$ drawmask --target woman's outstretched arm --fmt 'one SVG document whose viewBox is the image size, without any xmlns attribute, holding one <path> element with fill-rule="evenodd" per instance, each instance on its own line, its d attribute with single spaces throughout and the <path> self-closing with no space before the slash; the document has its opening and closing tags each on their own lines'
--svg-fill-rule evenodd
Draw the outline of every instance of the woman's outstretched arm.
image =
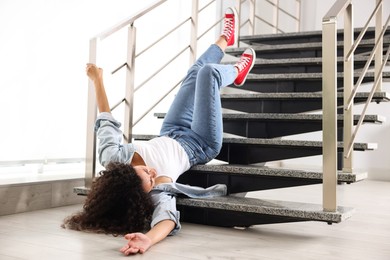
<svg viewBox="0 0 390 260">
<path fill-rule="evenodd" d="M 104 112 L 109 112 L 110 114 L 110 108 L 103 82 L 103 71 L 100 67 L 99 69 L 95 64 L 89 63 L 88 63 L 86 67 L 86 71 L 87 75 L 92 82 L 94 83 L 96 99 L 99 112 L 101 113 Z"/>
<path fill-rule="evenodd" d="M 149 231 L 145 234 L 141 233 L 133 233 L 125 235 L 125 237 L 129 242 L 123 247 L 120 250 L 123 254 L 128 255 L 132 254 L 143 253 L 147 251 L 150 247 L 159 242 L 168 236 L 170 232 L 174 229 L 175 225 L 176 225 L 174 221 L 170 220 L 163 220 L 157 224 Z"/>
</svg>

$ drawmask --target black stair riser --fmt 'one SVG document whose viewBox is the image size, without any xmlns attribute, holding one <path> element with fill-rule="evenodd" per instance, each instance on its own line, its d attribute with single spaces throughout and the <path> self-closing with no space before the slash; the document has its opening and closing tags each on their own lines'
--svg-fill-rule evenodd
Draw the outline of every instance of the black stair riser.
<svg viewBox="0 0 390 260">
<path fill-rule="evenodd" d="M 310 64 L 300 64 L 296 63 L 296 64 L 292 63 L 286 64 L 255 64 L 251 71 L 252 74 L 266 74 L 289 73 L 322 73 L 322 63 L 318 62 L 314 62 Z M 366 61 L 354 61 L 354 70 L 362 69 L 365 65 Z M 338 62 L 337 71 L 342 73 L 343 69 L 343 66 L 341 62 Z M 371 62 L 369 69 L 374 68 L 374 62 Z M 390 65 L 390 62 L 387 63 Z"/>
<path fill-rule="evenodd" d="M 249 145 L 233 143 L 223 143 L 222 149 L 216 159 L 227 162 L 230 164 L 252 164 L 259 163 L 298 158 L 321 155 L 322 153 L 322 147 L 301 147 L 277 145 Z M 342 148 L 338 147 L 338 152 L 342 152 Z"/>
<path fill-rule="evenodd" d="M 269 176 L 259 175 L 243 175 L 235 174 L 217 173 L 192 171 L 190 170 L 180 176 L 178 180 L 179 183 L 188 184 L 205 188 L 217 184 L 225 184 L 228 189 L 228 194 L 272 189 L 301 186 L 322 183 L 322 179 L 296 178 L 292 177 Z"/>
<path fill-rule="evenodd" d="M 230 121 L 224 120 L 223 127 L 225 133 L 233 134 L 249 138 L 273 138 L 305 133 L 318 131 L 322 131 L 322 121 L 293 121 L 289 122 L 285 121 L 271 121 L 267 122 L 245 121 L 237 121 L 239 120 Z M 338 126 L 341 131 L 343 125 L 343 121 L 338 120 Z M 353 122 L 356 124 L 357 122 Z"/>
<path fill-rule="evenodd" d="M 310 111 L 317 111 L 322 110 L 322 99 L 262 99 L 257 100 L 253 99 L 226 99 L 222 98 L 221 100 L 223 108 L 235 110 L 250 113 L 298 113 Z M 359 99 L 355 98 L 355 104 L 361 104 L 367 101 L 364 99 Z M 343 99 L 338 99 L 338 106 L 340 106 L 340 114 L 342 111 Z M 372 102 L 382 102 L 382 99 L 377 99 Z"/>
<path fill-rule="evenodd" d="M 306 78 L 284 77 L 281 76 L 280 78 L 265 79 L 261 78 L 259 79 L 252 77 L 248 77 L 244 85 L 237 88 L 235 85 L 229 85 L 229 87 L 238 89 L 251 91 L 261 93 L 272 93 L 311 92 L 315 92 L 322 91 L 322 77 L 310 77 Z M 342 92 L 343 86 L 343 78 L 338 77 L 337 82 L 338 90 Z M 372 75 L 368 75 L 363 78 L 363 83 L 372 82 L 375 80 L 370 76 Z M 389 80 L 389 78 L 387 78 L 388 74 L 385 74 L 384 81 Z M 358 76 L 356 74 L 354 84 L 358 81 Z"/>
<path fill-rule="evenodd" d="M 310 58 L 318 58 L 322 57 L 322 48 L 321 44 L 317 44 L 310 46 L 311 45 L 293 46 L 283 46 L 283 45 L 267 47 L 260 47 L 253 46 L 254 51 L 255 50 L 257 58 L 269 59 L 273 59 Z M 366 56 L 370 54 L 374 47 L 374 44 L 366 44 L 368 45 L 359 46 L 355 51 L 355 55 L 364 55 Z M 226 53 L 233 56 L 239 57 L 245 49 L 241 48 L 235 48 L 233 49 L 227 49 Z M 344 53 L 344 47 L 342 44 L 338 44 L 337 49 L 337 57 L 343 57 Z M 388 47 L 388 43 L 384 43 L 383 54 L 384 56 Z"/>
<path fill-rule="evenodd" d="M 268 215 L 233 211 L 202 208 L 186 206 L 178 204 L 177 208 L 180 212 L 180 217 L 183 222 L 195 223 L 196 224 L 209 225 L 223 227 L 249 227 L 255 225 L 268 224 L 283 223 L 294 222 L 311 221 L 308 219 L 306 220 L 304 219 L 289 217 Z"/>
</svg>

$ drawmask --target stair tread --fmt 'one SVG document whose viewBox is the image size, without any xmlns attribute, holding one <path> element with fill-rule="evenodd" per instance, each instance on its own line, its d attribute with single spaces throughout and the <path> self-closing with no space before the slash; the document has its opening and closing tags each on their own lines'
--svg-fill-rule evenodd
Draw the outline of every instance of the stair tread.
<svg viewBox="0 0 390 260">
<path fill-rule="evenodd" d="M 292 32 L 290 32 L 279 34 L 272 33 L 272 34 L 251 35 L 240 36 L 240 41 L 259 40 L 264 39 L 268 40 L 269 39 L 280 39 L 291 38 L 300 37 L 298 38 L 307 37 L 313 37 L 318 36 L 322 37 L 322 30 L 317 30 L 313 31 Z M 370 28 L 367 28 L 367 32 L 375 33 L 375 28 L 373 27 L 368 27 Z M 362 29 L 363 28 L 354 28 L 355 33 L 360 33 Z M 345 33 L 343 29 L 338 29 L 336 33 L 341 34 Z"/>
<path fill-rule="evenodd" d="M 302 80 L 322 80 L 323 76 L 323 74 L 318 72 L 316 73 L 282 73 L 278 74 L 274 73 L 264 74 L 253 74 L 251 73 L 247 76 L 247 80 L 274 80 L 278 81 L 283 80 L 295 80 L 293 79 Z M 374 72 L 367 72 L 364 79 L 369 78 L 374 78 Z M 390 78 L 390 72 L 383 72 L 383 75 L 382 73 L 384 79 L 389 78 Z M 338 78 L 343 78 L 343 72 L 338 72 L 337 75 Z"/>
<path fill-rule="evenodd" d="M 304 64 L 308 65 L 313 64 L 322 64 L 322 57 L 307 57 L 303 58 L 289 58 L 275 59 L 271 59 L 257 58 L 254 66 L 267 65 L 282 65 L 287 66 L 285 65 L 300 64 Z M 368 58 L 367 56 L 360 56 L 358 55 L 354 57 L 354 61 L 357 62 L 365 62 L 369 59 Z M 343 62 L 344 58 L 342 57 L 337 57 L 337 61 L 339 62 Z M 225 62 L 228 63 L 230 62 Z"/>
<path fill-rule="evenodd" d="M 312 179 L 322 179 L 323 175 L 322 171 L 309 170 L 305 169 L 290 169 L 278 167 L 274 167 L 251 165 L 238 165 L 221 163 L 217 164 L 209 163 L 209 164 L 193 166 L 190 170 L 196 172 L 208 172 L 224 174 L 254 175 L 264 176 L 283 177 L 297 178 Z M 355 182 L 363 180 L 367 178 L 367 172 L 362 172 L 346 173 L 339 170 L 337 177 L 339 182 Z"/>
<path fill-rule="evenodd" d="M 301 92 L 279 93 L 264 93 L 249 91 L 247 92 L 235 93 L 231 93 L 221 94 L 221 99 L 298 99 L 296 98 L 303 99 L 311 99 L 313 98 L 318 99 L 322 99 L 322 92 Z M 374 99 L 379 98 L 377 99 L 382 99 L 390 101 L 390 95 L 386 92 L 376 92 L 373 96 Z M 356 98 L 367 98 L 370 93 L 368 92 L 360 92 L 356 94 Z M 337 93 L 337 98 L 343 98 L 343 93 Z"/>
<path fill-rule="evenodd" d="M 267 215 L 289 217 L 305 220 L 322 221 L 332 223 L 338 223 L 352 216 L 354 209 L 350 207 L 346 207 L 338 206 L 336 212 L 328 212 L 323 210 L 322 205 L 317 204 L 296 202 L 275 200 L 269 200 L 241 197 L 231 196 L 218 197 L 205 199 L 183 198 L 181 197 L 177 198 L 177 206 L 187 206 L 191 207 L 212 209 L 248 213 L 253 213 L 261 215 Z M 81 195 L 87 195 L 90 189 L 82 186 L 80 187 L 74 187 L 74 193 Z"/>
<path fill-rule="evenodd" d="M 307 42 L 305 43 L 298 43 L 276 44 L 257 44 L 255 43 L 250 47 L 258 53 L 265 52 L 272 52 L 284 50 L 299 50 L 322 49 L 322 42 Z M 231 48 L 225 51 L 228 54 L 233 55 L 237 55 L 243 52 L 247 47 L 240 47 L 236 48 Z M 375 45 L 375 39 L 368 39 L 366 40 L 361 40 L 359 47 L 366 46 Z M 341 47 L 345 46 L 343 41 L 337 41 L 337 47 Z M 383 41 L 385 45 L 390 42 L 390 37 L 385 37 Z"/>
<path fill-rule="evenodd" d="M 248 138 L 240 137 L 234 136 L 236 137 L 223 137 L 223 144 L 236 144 L 252 146 L 252 145 L 257 146 L 284 146 L 300 148 L 306 147 L 317 148 L 322 148 L 322 141 L 295 140 L 277 139 L 253 138 Z M 377 149 L 377 143 L 360 143 L 356 142 L 354 145 L 354 150 L 373 150 Z M 133 135 L 133 139 L 144 140 L 149 140 L 153 138 L 157 137 L 157 135 L 150 135 L 137 134 Z M 343 142 L 338 142 L 338 147 L 343 149 Z"/>
<path fill-rule="evenodd" d="M 322 147 L 322 141 L 317 141 L 297 140 L 275 139 L 253 138 L 247 138 L 227 137 L 223 137 L 223 144 L 234 144 L 257 145 L 271 145 L 284 146 L 307 147 Z M 373 150 L 377 149 L 377 143 L 354 143 L 354 149 L 363 150 Z M 341 148 L 343 147 L 343 142 L 338 142 L 338 147 Z"/>
<path fill-rule="evenodd" d="M 250 198 L 245 198 L 233 196 L 225 196 L 219 197 L 205 199 L 183 198 L 177 198 L 177 205 L 184 206 L 222 210 L 259 214 L 260 215 L 266 215 L 290 217 L 305 220 L 311 220 L 338 223 L 350 217 L 354 211 L 354 209 L 350 207 L 346 207 L 338 206 L 336 212 L 330 212 L 324 211 L 322 205 L 316 204 L 295 202 L 274 200 L 269 200 Z"/>
<path fill-rule="evenodd" d="M 297 114 L 293 113 L 242 113 L 236 112 L 238 113 L 222 113 L 223 119 L 235 119 L 240 120 L 245 119 L 252 120 L 250 119 L 257 120 L 287 120 L 291 121 L 300 120 L 314 120 L 312 121 L 321 120 L 323 118 L 322 114 L 307 114 L 301 113 Z M 369 122 L 382 123 L 386 121 L 386 117 L 379 115 L 365 115 L 363 122 Z M 166 115 L 166 113 L 155 113 L 154 115 L 159 118 L 164 118 Z M 356 121 L 360 119 L 360 115 L 354 115 L 354 120 Z M 338 120 L 343 120 L 344 116 L 342 115 L 337 115 Z"/>
</svg>

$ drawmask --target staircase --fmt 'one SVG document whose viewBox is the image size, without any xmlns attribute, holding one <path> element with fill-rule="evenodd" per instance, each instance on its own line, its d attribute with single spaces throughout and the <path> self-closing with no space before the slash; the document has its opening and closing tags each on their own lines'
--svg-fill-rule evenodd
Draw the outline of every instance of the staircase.
<svg viewBox="0 0 390 260">
<path fill-rule="evenodd" d="M 216 184 L 226 184 L 228 188 L 228 196 L 209 199 L 195 199 L 178 197 L 177 206 L 181 213 L 181 221 L 228 227 L 238 226 L 243 227 L 260 224 L 306 221 L 320 221 L 328 223 L 338 223 L 350 217 L 353 212 L 353 208 L 338 206 L 333 210 L 326 210 L 324 205 L 249 198 L 242 195 L 248 192 L 301 186 L 325 183 L 323 172 L 319 170 L 291 169 L 268 166 L 281 160 L 323 155 L 323 145 L 322 141 L 306 140 L 292 140 L 292 135 L 323 131 L 323 104 L 322 45 L 322 31 L 241 36 L 240 47 L 227 50 L 227 59 L 222 62 L 230 63 L 249 45 L 256 51 L 257 60 L 243 87 L 228 86 L 221 91 L 221 98 L 223 110 L 224 136 L 222 149 L 216 160 L 206 165 L 200 165 L 193 167 L 179 178 L 178 182 L 204 187 Z M 127 67 L 126 80 L 126 97 L 119 102 L 125 102 L 124 134 L 125 140 L 149 140 L 155 136 L 150 135 L 132 135 L 133 120 L 132 109 L 134 86 L 134 74 L 136 46 L 134 42 L 136 30 L 134 21 L 168 1 L 163 0 L 90 40 L 90 62 L 96 62 L 97 48 L 99 42 L 124 26 L 128 26 L 128 53 L 126 62 L 114 71 Z M 349 184 L 364 180 L 368 175 L 364 172 L 349 173 L 343 170 L 343 135 L 344 121 L 348 122 L 343 114 L 344 98 L 343 88 L 344 38 L 342 31 L 338 31 L 336 47 L 337 59 L 336 96 L 337 114 L 336 122 L 337 134 L 337 182 Z M 86 195 L 94 177 L 96 159 L 93 126 L 96 115 L 96 105 L 94 99 L 94 93 L 90 92 L 88 110 L 87 151 L 85 187 L 74 187 L 75 194 Z M 369 27 L 354 53 L 354 81 L 356 82 L 362 72 L 375 44 L 375 29 Z M 389 93 L 379 91 L 374 93 L 358 92 L 353 98 L 354 105 L 363 105 L 367 100 L 378 103 L 390 101 Z M 380 115 L 353 115 L 353 124 L 358 124 L 361 118 L 365 124 L 381 124 L 386 119 Z M 353 150 L 359 152 L 374 150 L 378 147 L 374 143 L 354 142 Z M 345 9 L 348 15 L 350 0 L 336 2 L 330 11 Z M 191 51 L 196 50 L 196 30 L 192 30 L 194 35 L 189 46 L 191 59 L 197 56 Z M 390 29 L 384 33 L 383 42 L 384 49 L 390 45 Z M 368 72 L 362 82 L 373 85 L 374 73 Z M 193 11 L 191 16 L 192 26 L 197 24 L 198 14 Z M 383 81 L 390 81 L 390 72 L 383 72 Z M 354 31 L 354 39 L 359 38 L 360 28 Z M 154 114 L 159 119 L 164 118 L 165 112 Z M 371 69 L 374 65 L 376 59 L 369 64 Z M 193 1 L 193 6 L 198 8 L 197 1 Z"/>
<path fill-rule="evenodd" d="M 323 221 L 329 223 L 337 223 L 351 216 L 354 209 L 340 206 L 336 212 L 327 212 L 319 205 L 238 197 L 233 194 L 255 191 L 283 188 L 322 183 L 322 171 L 276 168 L 265 166 L 264 163 L 303 157 L 322 155 L 322 142 L 289 140 L 289 136 L 322 130 L 322 113 L 315 113 L 322 109 L 321 32 L 305 32 L 241 37 L 240 40 L 255 50 L 258 58 L 255 65 L 244 86 L 240 87 L 230 86 L 221 94 L 222 104 L 224 109 L 223 119 L 225 136 L 222 149 L 216 159 L 225 162 L 195 166 L 181 176 L 177 182 L 204 187 L 220 183 L 227 185 L 230 196 L 210 199 L 201 199 L 179 198 L 177 203 L 183 221 L 220 226 L 248 226 L 260 224 L 305 221 Z M 355 81 L 359 76 L 359 71 L 367 60 L 366 49 L 372 49 L 374 42 L 374 30 L 370 29 L 363 40 L 364 45 L 356 50 L 359 54 L 355 60 Z M 339 170 L 337 182 L 349 184 L 366 179 L 367 173 L 345 173 Z M 372 143 L 354 143 L 354 151 L 368 151 L 376 149 L 377 145 Z M 363 121 L 367 124 L 380 124 L 386 119 L 379 115 L 365 115 Z M 386 92 L 376 92 L 372 101 L 377 103 L 390 101 L 389 96 Z M 355 105 L 366 101 L 369 93 L 358 93 L 354 100 Z M 245 48 L 228 49 L 227 54 L 237 57 Z M 344 115 L 340 114 L 337 119 L 339 132 L 342 133 Z M 147 140 L 155 136 L 137 134 L 136 139 Z M 342 86 L 343 73 L 341 70 L 338 74 L 338 86 Z M 343 144 L 341 138 L 338 144 L 339 156 L 342 156 Z M 390 42 L 390 31 L 388 31 L 384 45 L 388 46 Z M 373 73 L 364 78 L 366 82 L 373 82 Z M 341 107 L 343 103 L 342 93 L 339 93 L 338 101 Z M 390 80 L 390 73 L 383 73 L 384 80 Z M 354 123 L 356 124 L 361 115 L 354 115 Z M 163 118 L 165 113 L 155 113 L 156 117 Z M 338 169 L 342 169 L 341 160 Z M 342 40 L 338 45 L 343 46 Z"/>
</svg>

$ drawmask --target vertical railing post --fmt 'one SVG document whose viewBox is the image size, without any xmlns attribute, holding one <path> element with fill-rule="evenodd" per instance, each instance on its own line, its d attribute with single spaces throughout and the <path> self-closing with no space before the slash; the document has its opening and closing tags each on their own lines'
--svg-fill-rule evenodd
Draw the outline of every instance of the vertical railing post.
<svg viewBox="0 0 390 260">
<path fill-rule="evenodd" d="M 323 112 L 323 205 L 324 211 L 336 211 L 337 207 L 336 189 L 337 183 L 337 17 L 332 17 L 322 22 L 323 33 L 322 38 L 323 54 L 322 52 L 323 62 L 322 69 L 323 73 L 322 86 L 323 98 L 322 102 Z"/>
<path fill-rule="evenodd" d="M 354 41 L 353 16 L 353 7 L 351 3 L 346 9 L 344 15 L 344 79 L 344 106 L 346 109 L 348 102 L 348 98 L 351 94 L 353 90 L 354 82 L 354 54 L 347 60 L 347 56 L 353 45 Z M 347 172 L 352 173 L 353 169 L 353 151 L 347 157 L 350 142 L 351 142 L 353 130 L 353 105 L 351 105 L 349 109 L 344 110 L 343 138 L 344 144 L 343 155 L 343 172 Z"/>
<path fill-rule="evenodd" d="M 374 76 L 375 76 L 374 80 L 378 80 L 378 84 L 376 88 L 376 92 L 382 91 L 382 83 L 383 79 L 381 71 L 380 73 L 382 63 L 383 53 L 383 39 L 381 36 L 380 38 L 383 25 L 382 19 L 383 13 L 383 5 L 382 0 L 376 0 L 376 4 L 380 6 L 377 13 L 376 14 L 375 35 L 375 41 L 376 43 L 379 39 L 378 46 L 378 47 L 375 53 L 375 72 Z"/>
<path fill-rule="evenodd" d="M 88 80 L 88 90 L 87 113 L 87 120 L 86 143 L 86 149 L 85 172 L 85 187 L 90 188 L 92 184 L 93 179 L 95 175 L 96 163 L 96 138 L 94 130 L 94 125 L 97 115 L 95 91 L 92 81 Z M 98 38 L 94 38 L 90 40 L 89 47 L 89 63 L 93 63 L 96 64 L 97 60 L 97 52 Z"/>
<path fill-rule="evenodd" d="M 279 0 L 276 0 L 274 3 L 274 9 L 273 20 L 274 24 L 273 28 L 274 32 L 272 33 L 279 33 L 279 12 L 280 14 Z"/>
<path fill-rule="evenodd" d="M 256 8 L 256 4 L 255 0 L 250 0 L 249 3 L 249 14 L 248 18 L 249 22 L 249 35 L 254 35 L 256 33 L 255 28 L 255 18 Z"/>
<path fill-rule="evenodd" d="M 136 28 L 131 24 L 128 29 L 128 35 L 127 60 L 126 80 L 125 97 L 125 101 L 124 124 L 124 143 L 132 143 L 133 125 L 133 115 L 134 93 L 134 89 L 135 61 L 136 37 Z"/>
<path fill-rule="evenodd" d="M 197 45 L 198 25 L 198 17 L 199 5 L 198 0 L 193 0 L 192 3 L 191 23 L 191 30 L 190 49 L 190 67 L 196 61 L 197 55 Z"/>
</svg>

